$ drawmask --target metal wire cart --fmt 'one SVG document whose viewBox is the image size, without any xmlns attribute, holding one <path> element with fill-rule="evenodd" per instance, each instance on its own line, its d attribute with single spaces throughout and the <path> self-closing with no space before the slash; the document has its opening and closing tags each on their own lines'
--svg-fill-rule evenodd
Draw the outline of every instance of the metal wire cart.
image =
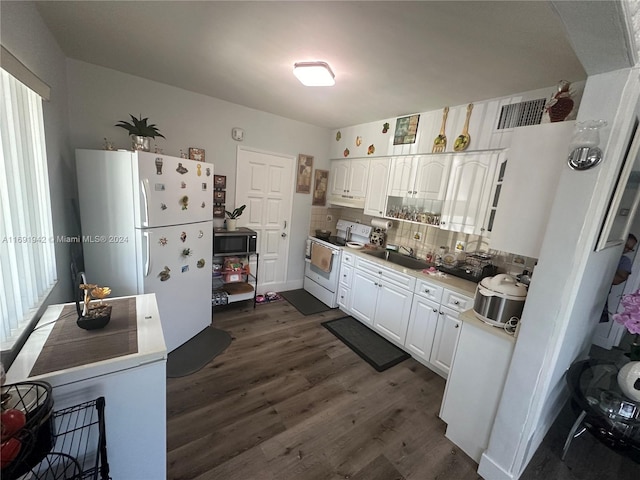
<svg viewBox="0 0 640 480">
<path fill-rule="evenodd" d="M 24 382 L 2 387 L 2 413 L 4 419 L 21 418 L 20 413 L 15 414 L 16 410 L 22 412 L 26 421 L 22 427 L 14 431 L 6 430 L 11 425 L 11 421 L 4 421 L 2 427 L 2 464 L 1 477 L 6 480 L 23 479 L 53 480 L 64 479 L 80 480 L 91 479 L 110 480 L 107 456 L 104 413 L 106 400 L 102 397 L 54 412 L 50 385 L 45 382 Z M 7 412 L 14 412 L 6 416 Z"/>
</svg>

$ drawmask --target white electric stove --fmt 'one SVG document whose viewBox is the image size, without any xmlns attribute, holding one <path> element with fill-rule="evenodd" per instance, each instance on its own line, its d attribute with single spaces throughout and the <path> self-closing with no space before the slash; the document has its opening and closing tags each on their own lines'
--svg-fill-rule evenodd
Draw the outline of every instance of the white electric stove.
<svg viewBox="0 0 640 480">
<path fill-rule="evenodd" d="M 340 219 L 336 224 L 337 235 L 326 238 L 320 238 L 313 236 L 308 236 L 305 257 L 305 266 L 304 289 L 331 308 L 339 307 L 337 301 L 341 252 L 343 248 L 350 248 L 346 245 L 352 245 L 356 248 L 369 242 L 372 227 L 358 223 Z M 331 260 L 328 273 L 312 264 L 311 257 L 312 248 L 318 245 L 331 250 Z"/>
</svg>

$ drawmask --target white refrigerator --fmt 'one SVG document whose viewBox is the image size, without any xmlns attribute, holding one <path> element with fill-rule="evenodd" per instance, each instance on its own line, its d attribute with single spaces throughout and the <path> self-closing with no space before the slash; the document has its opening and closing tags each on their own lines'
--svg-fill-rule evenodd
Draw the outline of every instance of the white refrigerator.
<svg viewBox="0 0 640 480">
<path fill-rule="evenodd" d="M 151 293 L 156 295 L 167 352 L 172 351 L 186 342 L 211 324 L 212 195 L 213 164 L 148 152 L 85 150 L 78 149 L 76 153 L 76 161 L 83 250 L 87 281 L 112 288 L 111 297 Z"/>
</svg>

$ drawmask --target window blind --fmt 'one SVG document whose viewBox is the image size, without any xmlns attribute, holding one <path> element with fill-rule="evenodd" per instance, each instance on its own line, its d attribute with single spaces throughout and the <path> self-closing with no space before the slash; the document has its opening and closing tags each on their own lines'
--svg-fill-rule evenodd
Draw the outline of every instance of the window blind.
<svg viewBox="0 0 640 480">
<path fill-rule="evenodd" d="M 0 295 L 0 349 L 4 351 L 12 349 L 16 341 L 30 324 L 56 282 L 56 268 L 46 153 L 42 103 L 41 97 L 3 69 L 0 69 L 0 154 L 2 158 L 0 165 Z"/>
</svg>

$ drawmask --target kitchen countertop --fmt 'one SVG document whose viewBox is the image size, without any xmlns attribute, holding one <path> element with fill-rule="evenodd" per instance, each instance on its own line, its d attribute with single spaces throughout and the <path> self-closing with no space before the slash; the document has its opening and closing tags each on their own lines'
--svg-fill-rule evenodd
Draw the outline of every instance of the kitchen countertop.
<svg viewBox="0 0 640 480">
<path fill-rule="evenodd" d="M 29 376 L 32 369 L 63 308 L 68 305 L 76 304 L 61 304 L 49 306 L 6 374 L 6 384 L 43 379 L 54 387 L 86 379 L 150 363 L 167 358 L 167 354 L 155 294 L 135 295 L 136 305 L 137 327 L 137 341 L 138 351 L 132 354 L 124 355 L 76 367 L 59 370 L 41 375 Z"/>
<path fill-rule="evenodd" d="M 460 313 L 458 319 L 464 323 L 473 325 L 478 328 L 490 334 L 502 339 L 505 339 L 511 343 L 515 343 L 516 339 L 515 337 L 509 334 L 503 329 L 489 324 L 477 318 L 473 309 L 470 309 Z"/>
<path fill-rule="evenodd" d="M 462 279 L 449 274 L 443 274 L 443 276 L 424 273 L 420 270 L 410 269 L 376 257 L 366 253 L 366 250 L 348 249 L 347 247 L 346 251 L 374 263 L 382 265 L 395 271 L 413 276 L 418 279 L 427 281 L 441 285 L 458 293 L 469 296 L 473 298 L 475 295 L 477 283 Z"/>
</svg>

